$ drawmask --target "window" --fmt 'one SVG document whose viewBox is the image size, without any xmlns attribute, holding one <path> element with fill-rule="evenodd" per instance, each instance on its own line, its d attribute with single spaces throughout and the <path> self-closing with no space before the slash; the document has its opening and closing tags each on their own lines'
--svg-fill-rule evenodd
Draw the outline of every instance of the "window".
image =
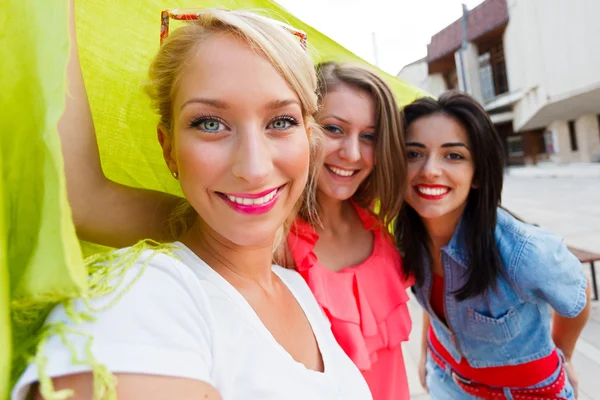
<svg viewBox="0 0 600 400">
<path fill-rule="evenodd" d="M 493 74 L 493 70 L 490 61 L 490 54 L 491 53 L 487 52 L 479 56 L 479 70 L 482 93 L 484 100 L 486 101 L 490 100 L 495 97 L 495 92 Z"/>
<path fill-rule="evenodd" d="M 492 45 L 482 46 L 480 50 L 482 50 L 479 57 L 479 63 L 480 77 L 482 88 L 483 96 L 485 100 L 489 100 L 498 95 L 509 92 L 503 47 L 502 42 L 498 42 Z"/>
<path fill-rule="evenodd" d="M 447 90 L 450 90 L 458 88 L 458 76 L 456 70 L 453 70 L 443 76 L 446 84 Z"/>
<path fill-rule="evenodd" d="M 517 135 L 513 136 L 509 136 L 507 139 L 508 155 L 510 157 L 521 157 L 525 155 L 523 144 L 523 139 L 522 135 Z"/>
<path fill-rule="evenodd" d="M 572 120 L 568 122 L 569 133 L 570 141 L 571 151 L 577 151 L 578 149 L 577 136 L 576 138 L 575 122 L 576 121 Z"/>
<path fill-rule="evenodd" d="M 494 66 L 494 80 L 496 89 L 498 94 L 500 94 L 508 92 L 508 84 L 506 74 L 506 69 L 504 60 L 497 62 Z"/>
</svg>

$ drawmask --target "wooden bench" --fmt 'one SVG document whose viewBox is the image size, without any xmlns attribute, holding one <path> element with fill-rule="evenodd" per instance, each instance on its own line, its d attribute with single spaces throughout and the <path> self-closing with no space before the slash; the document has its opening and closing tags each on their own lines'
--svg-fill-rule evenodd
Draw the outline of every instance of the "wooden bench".
<svg viewBox="0 0 600 400">
<path fill-rule="evenodd" d="M 574 247 L 568 246 L 569 251 L 575 255 L 579 260 L 582 264 L 589 263 L 591 268 L 592 287 L 595 301 L 598 301 L 598 290 L 596 278 L 595 263 L 596 261 L 600 261 L 600 254 L 595 253 L 580 249 Z"/>
</svg>

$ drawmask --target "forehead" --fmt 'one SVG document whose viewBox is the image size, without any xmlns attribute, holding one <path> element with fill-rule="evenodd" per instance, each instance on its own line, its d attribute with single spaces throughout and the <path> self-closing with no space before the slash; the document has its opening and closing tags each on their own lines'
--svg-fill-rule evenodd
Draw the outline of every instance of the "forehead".
<svg viewBox="0 0 600 400">
<path fill-rule="evenodd" d="M 455 117 L 440 113 L 434 114 L 422 117 L 413 122 L 409 127 L 407 131 L 407 141 L 419 142 L 431 147 L 439 146 L 445 143 L 460 142 L 469 146 L 470 142 L 468 133 L 462 124 Z"/>
<path fill-rule="evenodd" d="M 288 83 L 269 61 L 243 41 L 229 34 L 217 34 L 208 38 L 200 44 L 187 61 L 179 77 L 179 84 L 174 99 L 174 106 L 177 111 L 179 105 L 194 97 L 202 97 L 221 100 L 233 105 L 246 105 L 257 104 L 263 101 L 267 102 L 274 99 L 287 98 L 299 99 L 297 95 L 291 88 Z"/>
<path fill-rule="evenodd" d="M 322 117 L 332 114 L 343 118 L 349 121 L 370 125 L 374 125 L 375 118 L 375 105 L 371 95 L 367 92 L 342 83 L 333 90 L 329 91 L 323 98 Z"/>
</svg>

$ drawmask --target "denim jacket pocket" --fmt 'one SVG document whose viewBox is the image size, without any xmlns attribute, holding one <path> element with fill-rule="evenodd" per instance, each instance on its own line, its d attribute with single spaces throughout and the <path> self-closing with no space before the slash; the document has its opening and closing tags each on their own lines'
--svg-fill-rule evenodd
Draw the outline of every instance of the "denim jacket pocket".
<svg viewBox="0 0 600 400">
<path fill-rule="evenodd" d="M 468 316 L 466 334 L 477 340 L 494 343 L 505 343 L 515 338 L 519 333 L 520 329 L 519 316 L 514 308 L 510 308 L 505 314 L 497 318 L 486 316 L 479 313 L 471 308 L 468 308 Z"/>
</svg>

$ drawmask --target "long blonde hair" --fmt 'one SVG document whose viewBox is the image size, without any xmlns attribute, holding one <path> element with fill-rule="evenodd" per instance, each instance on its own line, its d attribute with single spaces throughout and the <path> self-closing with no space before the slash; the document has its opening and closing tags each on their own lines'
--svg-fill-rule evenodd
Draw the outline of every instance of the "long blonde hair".
<svg viewBox="0 0 600 400">
<path fill-rule="evenodd" d="M 195 55 L 201 43 L 216 35 L 223 34 L 232 35 L 245 43 L 269 62 L 285 80 L 298 97 L 306 127 L 310 130 L 311 160 L 316 156 L 320 134 L 320 129 L 314 119 L 317 108 L 317 97 L 316 93 L 317 81 L 313 64 L 311 59 L 301 45 L 298 39 L 282 27 L 262 16 L 248 11 L 231 11 L 212 9 L 206 9 L 198 20 L 194 20 L 175 30 L 165 39 L 149 68 L 149 81 L 145 89 L 160 118 L 159 124 L 169 136 L 173 134 L 173 98 L 179 87 L 181 72 L 187 61 Z M 171 227 L 173 236 L 177 237 L 187 230 L 197 215 L 187 201 L 182 201 L 174 212 Z M 314 180 L 310 178 L 304 193 L 298 201 L 293 213 L 277 236 L 279 242 L 284 236 L 298 209 L 309 210 L 308 215 L 314 215 L 314 205 L 309 204 L 313 190 Z"/>
</svg>

